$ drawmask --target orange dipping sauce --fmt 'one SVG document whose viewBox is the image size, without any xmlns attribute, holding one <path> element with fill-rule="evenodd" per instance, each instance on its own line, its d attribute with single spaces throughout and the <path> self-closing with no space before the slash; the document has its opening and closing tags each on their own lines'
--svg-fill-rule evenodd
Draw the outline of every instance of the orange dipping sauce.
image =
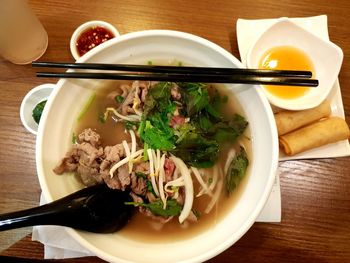
<svg viewBox="0 0 350 263">
<path fill-rule="evenodd" d="M 261 69 L 270 69 L 293 70 L 304 70 L 311 71 L 314 78 L 315 73 L 313 64 L 309 57 L 301 50 L 291 46 L 279 46 L 271 49 L 265 52 L 260 61 L 258 67 Z M 307 87 L 279 86 L 273 85 L 264 85 L 264 87 L 267 91 L 275 96 L 282 98 L 288 99 L 292 99 L 300 97 L 307 93 L 311 88 Z"/>
</svg>

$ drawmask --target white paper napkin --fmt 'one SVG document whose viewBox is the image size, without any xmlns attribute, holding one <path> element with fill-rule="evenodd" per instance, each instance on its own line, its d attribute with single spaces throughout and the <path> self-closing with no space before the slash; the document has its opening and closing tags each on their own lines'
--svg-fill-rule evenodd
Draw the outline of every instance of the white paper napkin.
<svg viewBox="0 0 350 263">
<path fill-rule="evenodd" d="M 33 228 L 32 239 L 40 242 L 44 244 L 44 255 L 45 259 L 56 259 L 71 258 L 89 256 L 93 256 L 93 254 L 85 249 L 70 236 L 66 231 L 64 227 L 48 226 L 39 226 Z M 237 40 L 242 63 L 246 65 L 246 56 L 248 51 L 251 46 L 257 39 L 276 19 L 250 20 L 238 19 L 237 24 Z M 329 145 L 315 149 L 293 157 L 286 157 L 280 154 L 280 160 L 322 158 L 345 156 L 350 155 L 350 147 L 348 141 L 344 141 Z M 281 222 L 281 198 L 279 176 L 278 172 L 269 198 L 256 222 Z M 327 15 L 304 18 L 292 18 L 300 26 L 323 38 L 328 40 Z M 340 90 L 339 82 L 337 80 L 329 97 L 333 115 L 339 116 L 344 118 L 344 113 Z M 41 196 L 41 204 L 46 203 Z"/>
</svg>

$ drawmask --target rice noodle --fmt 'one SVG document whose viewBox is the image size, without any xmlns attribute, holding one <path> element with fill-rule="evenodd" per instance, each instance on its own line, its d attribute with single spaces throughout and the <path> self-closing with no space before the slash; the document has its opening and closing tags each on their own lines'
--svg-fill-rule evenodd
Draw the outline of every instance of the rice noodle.
<svg viewBox="0 0 350 263">
<path fill-rule="evenodd" d="M 122 146 L 123 145 L 126 156 L 129 157 L 131 155 L 129 146 L 127 142 L 125 141 L 127 140 L 123 140 L 122 142 Z"/>
<path fill-rule="evenodd" d="M 222 191 L 223 185 L 222 170 L 220 168 L 216 168 L 219 170 L 219 175 L 220 179 L 218 179 L 218 182 L 216 190 L 211 200 L 204 211 L 206 214 L 210 213 L 210 212 L 219 199 L 220 195 Z"/>
<path fill-rule="evenodd" d="M 122 144 L 124 148 L 125 153 L 127 157 L 130 157 L 131 153 L 130 150 L 128 143 L 124 140 L 123 139 Z M 131 158 L 130 158 L 128 164 L 128 170 L 129 174 L 131 174 L 133 166 L 133 163 Z"/>
<path fill-rule="evenodd" d="M 173 178 L 176 179 L 179 177 L 179 169 L 178 171 L 177 166 L 174 171 Z"/>
<path fill-rule="evenodd" d="M 160 170 L 159 174 L 158 183 L 160 197 L 163 203 L 163 209 L 166 209 L 166 198 L 165 196 L 163 183 L 165 178 L 164 164 L 165 160 L 165 154 L 163 154 L 160 160 Z M 160 150 L 157 150 L 157 154 L 158 152 Z"/>
<path fill-rule="evenodd" d="M 193 194 L 194 196 L 193 189 L 193 184 L 189 169 L 187 167 L 185 163 L 180 159 L 174 156 L 169 157 L 172 159 L 175 164 L 179 169 L 181 174 L 184 181 L 185 193 L 185 198 L 183 208 L 179 216 L 179 223 L 183 223 L 189 215 L 191 211 L 193 203 Z"/>
<path fill-rule="evenodd" d="M 161 154 L 159 149 L 156 150 L 157 165 L 156 169 L 159 170 L 160 170 L 161 166 L 162 168 L 161 161 Z M 164 163 L 163 164 L 164 166 Z"/>
<path fill-rule="evenodd" d="M 202 194 L 200 191 L 201 195 L 204 193 L 208 194 L 208 195 L 212 196 L 213 194 L 210 189 L 209 189 L 207 185 L 203 180 L 200 174 L 200 173 L 196 167 L 191 167 L 191 169 L 197 180 L 200 184 L 203 190 L 204 190 Z M 199 197 L 199 194 L 197 194 L 196 197 Z"/>
<path fill-rule="evenodd" d="M 165 191 L 170 193 L 174 193 L 175 191 L 170 187 L 180 187 L 185 185 L 184 180 L 184 178 L 182 177 L 180 177 L 176 179 L 168 182 L 164 187 Z"/>
<path fill-rule="evenodd" d="M 154 150 L 152 148 L 151 150 L 151 154 L 153 159 L 154 169 L 154 174 L 157 176 L 159 172 L 158 159 Z"/>
<path fill-rule="evenodd" d="M 141 116 L 135 115 L 129 115 L 125 116 L 119 113 L 118 113 L 116 109 L 112 107 L 108 107 L 107 109 L 106 107 L 106 110 L 104 114 L 104 119 L 106 120 L 108 116 L 108 113 L 111 112 L 121 119 L 128 121 L 141 121 Z"/>
<path fill-rule="evenodd" d="M 150 174 L 154 174 L 154 165 L 153 160 L 152 149 L 147 149 L 147 152 L 149 160 L 150 170 Z"/>
<path fill-rule="evenodd" d="M 154 155 L 154 150 L 150 149 L 147 150 L 147 151 L 150 163 L 150 174 L 152 186 L 154 191 L 157 197 L 158 195 L 159 197 L 159 193 L 155 178 L 155 174 L 154 165 L 155 167 L 153 155 Z"/>
<path fill-rule="evenodd" d="M 132 154 L 121 160 L 117 163 L 113 165 L 112 169 L 111 167 L 109 174 L 110 172 L 111 179 L 114 175 L 114 172 L 120 167 L 125 164 L 131 159 L 133 159 L 137 157 L 143 153 L 143 149 L 137 151 L 133 154 Z"/>
<path fill-rule="evenodd" d="M 132 153 L 136 152 L 136 148 L 137 144 L 136 141 L 136 137 L 135 133 L 131 128 L 129 131 L 131 138 L 132 147 L 131 148 L 131 153 Z"/>
</svg>

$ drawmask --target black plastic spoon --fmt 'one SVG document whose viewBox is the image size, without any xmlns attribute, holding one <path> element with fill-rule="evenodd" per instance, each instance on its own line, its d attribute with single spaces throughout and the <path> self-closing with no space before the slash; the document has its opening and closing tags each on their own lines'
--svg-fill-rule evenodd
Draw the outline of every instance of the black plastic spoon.
<svg viewBox="0 0 350 263">
<path fill-rule="evenodd" d="M 124 203 L 132 200 L 128 192 L 108 188 L 106 185 L 102 184 L 83 189 L 65 197 L 48 204 L 29 209 L 0 215 L 0 231 L 29 226 L 40 225 L 56 225 L 65 226 L 96 233 L 111 233 L 119 230 L 127 224 L 133 213 L 134 207 Z"/>
</svg>

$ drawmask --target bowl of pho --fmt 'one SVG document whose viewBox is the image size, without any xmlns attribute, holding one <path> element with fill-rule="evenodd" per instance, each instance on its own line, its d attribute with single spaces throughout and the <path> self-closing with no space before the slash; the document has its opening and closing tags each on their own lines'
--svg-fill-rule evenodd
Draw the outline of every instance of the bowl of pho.
<svg viewBox="0 0 350 263">
<path fill-rule="evenodd" d="M 124 229 L 112 234 L 97 234 L 66 228 L 67 232 L 84 247 L 102 259 L 113 262 L 195 262 L 208 260 L 231 246 L 251 227 L 264 205 L 271 191 L 278 162 L 278 147 L 276 130 L 270 105 L 258 86 L 237 84 L 193 83 L 72 79 L 61 79 L 46 105 L 38 132 L 36 158 L 39 181 L 46 200 L 52 201 L 90 185 L 101 184 L 130 193 L 131 201 L 124 204 L 134 207 L 134 214 Z M 208 40 L 186 33 L 164 30 L 152 30 L 127 34 L 98 46 L 76 62 L 143 64 L 185 66 L 224 67 L 244 67 L 233 55 Z"/>
</svg>

